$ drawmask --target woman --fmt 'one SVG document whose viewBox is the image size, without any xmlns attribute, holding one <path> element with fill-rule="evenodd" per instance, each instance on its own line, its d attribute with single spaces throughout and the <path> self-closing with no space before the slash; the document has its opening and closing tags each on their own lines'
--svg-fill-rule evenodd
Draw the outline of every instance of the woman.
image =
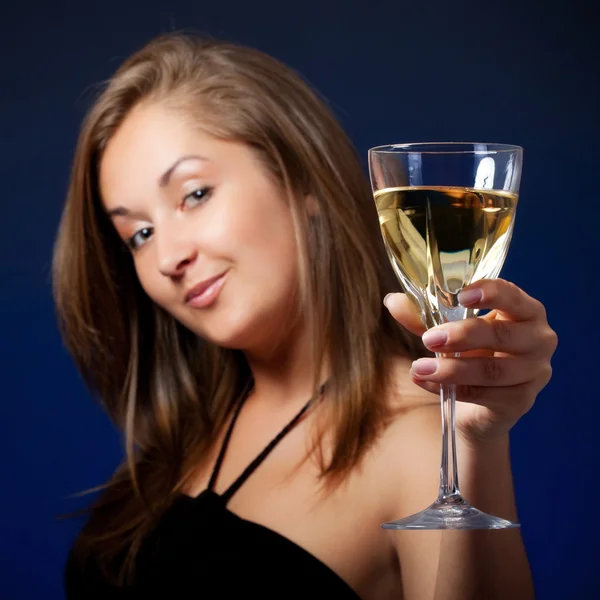
<svg viewBox="0 0 600 600">
<path fill-rule="evenodd" d="M 55 298 L 65 341 L 85 379 L 125 437 L 127 458 L 92 506 L 88 521 L 73 547 L 65 573 L 68 598 L 127 598 L 153 595 L 234 598 L 242 594 L 268 598 L 324 597 L 333 598 L 531 598 L 533 594 L 527 559 L 519 531 L 485 532 L 391 532 L 380 529 L 380 523 L 419 511 L 437 496 L 440 450 L 439 383 L 462 385 L 456 420 L 462 493 L 481 509 L 514 520 L 516 516 L 508 450 L 508 432 L 551 378 L 550 360 L 557 343 L 541 304 L 507 281 L 478 281 L 460 299 L 471 307 L 493 309 L 484 317 L 445 325 L 425 334 L 411 303 L 400 292 L 386 296 L 398 287 L 382 243 L 371 193 L 350 142 L 325 106 L 299 77 L 277 61 L 253 49 L 170 34 L 153 41 L 122 64 L 92 108 L 82 129 L 54 256 Z M 465 352 L 461 359 L 416 360 L 428 351 Z"/>
</svg>

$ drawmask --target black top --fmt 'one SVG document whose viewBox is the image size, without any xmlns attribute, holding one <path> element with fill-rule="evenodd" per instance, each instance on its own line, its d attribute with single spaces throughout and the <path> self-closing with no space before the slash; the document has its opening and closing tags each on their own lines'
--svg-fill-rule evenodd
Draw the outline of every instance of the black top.
<svg viewBox="0 0 600 600">
<path fill-rule="evenodd" d="M 234 425 L 245 400 L 245 395 L 236 409 L 222 446 L 207 489 L 195 498 L 184 495 L 179 495 L 141 547 L 136 563 L 135 586 L 119 589 L 109 585 L 91 565 L 79 570 L 71 555 L 65 568 L 65 587 L 67 600 L 124 599 L 162 597 L 166 599 L 183 597 L 195 599 L 216 598 L 259 598 L 263 599 L 324 598 L 339 600 L 356 600 L 360 597 L 341 577 L 305 549 L 269 528 L 239 517 L 227 508 L 228 501 L 279 442 L 295 425 L 310 406 L 311 400 L 267 446 L 222 495 L 215 493 L 214 487 Z"/>
</svg>

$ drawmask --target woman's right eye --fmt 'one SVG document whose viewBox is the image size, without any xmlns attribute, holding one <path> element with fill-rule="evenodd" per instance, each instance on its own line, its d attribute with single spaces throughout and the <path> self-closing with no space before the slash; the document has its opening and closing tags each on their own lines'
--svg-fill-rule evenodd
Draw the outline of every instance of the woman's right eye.
<svg viewBox="0 0 600 600">
<path fill-rule="evenodd" d="M 152 234 L 153 228 L 149 227 L 146 227 L 139 230 L 132 236 L 126 240 L 126 244 L 130 250 L 134 251 L 141 247 Z"/>
</svg>

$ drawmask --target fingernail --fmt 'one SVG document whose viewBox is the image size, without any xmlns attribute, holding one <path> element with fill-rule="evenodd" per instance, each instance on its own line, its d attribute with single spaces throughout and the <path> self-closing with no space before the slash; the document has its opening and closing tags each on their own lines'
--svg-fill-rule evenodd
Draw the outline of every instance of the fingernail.
<svg viewBox="0 0 600 600">
<path fill-rule="evenodd" d="M 428 348 L 437 347 L 443 345 L 448 341 L 448 335 L 445 330 L 433 329 L 428 331 L 423 334 L 422 339 L 424 343 Z"/>
<path fill-rule="evenodd" d="M 465 290 L 461 291 L 458 295 L 458 300 L 461 305 L 465 306 L 479 302 L 482 300 L 482 293 L 480 289 L 474 289 L 472 290 Z"/>
<path fill-rule="evenodd" d="M 437 360 L 433 359 L 420 359 L 413 362 L 411 371 L 412 370 L 414 374 L 419 375 L 430 375 L 436 372 L 438 365 Z"/>
<path fill-rule="evenodd" d="M 383 300 L 383 304 L 388 308 L 389 308 L 388 304 L 389 298 L 393 295 L 392 293 L 388 293 L 384 298 Z"/>
</svg>

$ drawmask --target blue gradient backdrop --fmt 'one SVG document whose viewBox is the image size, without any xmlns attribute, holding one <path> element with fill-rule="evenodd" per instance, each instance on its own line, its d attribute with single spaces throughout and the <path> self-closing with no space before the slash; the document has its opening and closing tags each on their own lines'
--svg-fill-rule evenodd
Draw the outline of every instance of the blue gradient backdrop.
<svg viewBox="0 0 600 600">
<path fill-rule="evenodd" d="M 502 275 L 543 301 L 561 341 L 554 362 L 554 377 L 532 410 L 514 428 L 512 449 L 519 510 L 539 600 L 600 598 L 596 563 L 600 555 L 595 516 L 598 485 L 597 421 L 600 416 L 593 351 L 599 333 L 593 313 L 598 227 L 598 108 L 600 104 L 598 54 L 592 2 L 519 1 L 487 2 L 438 0 L 402 2 L 306 0 L 302 2 L 149 0 L 114 2 L 5 2 L 0 9 L 0 289 L 0 598 L 13 600 L 62 598 L 61 575 L 66 553 L 81 521 L 58 522 L 55 516 L 82 504 L 66 497 L 107 479 L 122 454 L 119 436 L 87 394 L 58 336 L 51 299 L 49 271 L 52 244 L 60 214 L 79 124 L 92 97 L 91 88 L 112 73 L 125 57 L 157 33 L 187 28 L 255 46 L 291 64 L 325 95 L 364 157 L 370 146 L 403 141 L 462 140 L 516 143 L 525 147 L 524 174 L 514 240 Z"/>
</svg>

